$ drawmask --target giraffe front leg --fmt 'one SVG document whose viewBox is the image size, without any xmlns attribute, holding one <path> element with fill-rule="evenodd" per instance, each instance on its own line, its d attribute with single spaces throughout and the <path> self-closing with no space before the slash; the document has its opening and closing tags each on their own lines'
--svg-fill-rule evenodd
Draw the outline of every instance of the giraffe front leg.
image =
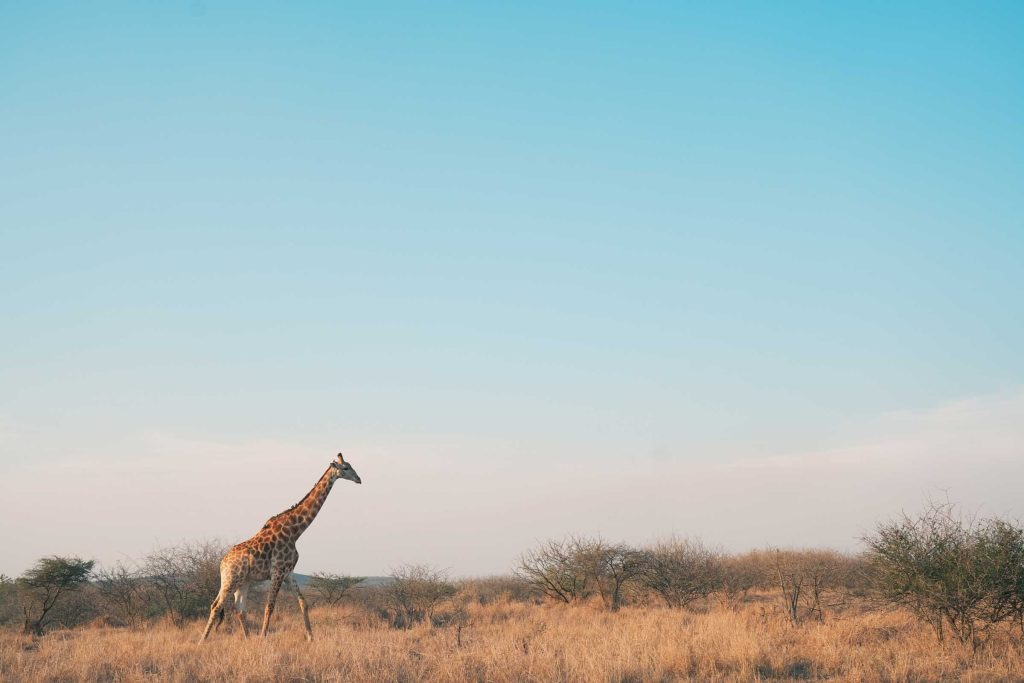
<svg viewBox="0 0 1024 683">
<path fill-rule="evenodd" d="M 288 586 L 293 590 L 297 597 L 300 610 L 303 618 L 307 641 L 312 641 L 313 637 L 308 612 L 308 607 L 305 599 L 299 588 L 298 583 L 290 572 L 287 579 Z"/>
<path fill-rule="evenodd" d="M 270 587 L 268 592 L 263 621 L 260 634 L 261 638 L 267 635 L 271 616 L 273 612 L 277 596 L 284 579 L 284 574 L 278 573 L 272 577 Z"/>
</svg>

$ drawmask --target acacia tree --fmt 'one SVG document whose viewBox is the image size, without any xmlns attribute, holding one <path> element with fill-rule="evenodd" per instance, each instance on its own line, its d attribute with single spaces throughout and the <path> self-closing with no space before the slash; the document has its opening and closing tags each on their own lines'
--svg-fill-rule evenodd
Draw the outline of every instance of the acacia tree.
<svg viewBox="0 0 1024 683">
<path fill-rule="evenodd" d="M 85 561 L 77 557 L 70 558 L 57 556 L 39 559 L 35 566 L 25 572 L 17 581 L 24 620 L 23 633 L 41 635 L 51 613 L 61 597 L 76 590 L 88 581 L 94 565 L 94 560 Z"/>
<path fill-rule="evenodd" d="M 923 513 L 880 524 L 874 534 L 865 538 L 877 588 L 882 601 L 910 609 L 933 627 L 939 640 L 943 640 L 946 628 L 960 641 L 976 648 L 982 644 L 996 625 L 1011 619 L 1024 626 L 1024 531 L 1017 525 L 1002 519 L 982 519 L 962 515 L 953 504 L 931 502 Z"/>
<path fill-rule="evenodd" d="M 320 601 L 333 606 L 339 603 L 349 592 L 355 586 L 363 581 L 365 577 L 352 576 L 321 572 L 316 572 L 309 578 L 308 586 Z"/>
<path fill-rule="evenodd" d="M 986 621 L 993 624 L 1005 621 L 1015 621 L 1024 634 L 1024 529 L 1006 520 L 990 519 L 984 525 L 984 532 L 980 534 L 979 551 L 984 568 L 985 582 L 988 588 L 987 608 L 983 615 Z"/>
</svg>

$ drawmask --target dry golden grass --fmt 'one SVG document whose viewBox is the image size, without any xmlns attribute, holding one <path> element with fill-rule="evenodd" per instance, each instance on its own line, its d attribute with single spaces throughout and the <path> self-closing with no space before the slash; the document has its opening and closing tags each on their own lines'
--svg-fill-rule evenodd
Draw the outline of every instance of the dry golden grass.
<svg viewBox="0 0 1024 683">
<path fill-rule="evenodd" d="M 545 681 L 735 681 L 824 679 L 842 681 L 1024 681 L 1024 657 L 1019 639 L 1004 633 L 972 657 L 969 649 L 952 643 L 940 645 L 931 632 L 906 614 L 857 612 L 793 628 L 770 602 L 750 602 L 736 609 L 713 607 L 702 613 L 631 607 L 614 614 L 594 608 L 508 603 L 469 606 L 465 628 L 420 626 L 407 631 L 391 629 L 353 608 L 321 608 L 312 612 L 317 641 L 306 643 L 294 612 L 281 614 L 269 639 L 242 640 L 238 633 L 216 633 L 203 646 L 196 643 L 201 623 L 182 629 L 164 623 L 141 630 L 98 628 L 54 632 L 34 641 L 8 631 L 0 635 L 0 680 L 7 681 L 483 681 L 506 682 Z"/>
</svg>

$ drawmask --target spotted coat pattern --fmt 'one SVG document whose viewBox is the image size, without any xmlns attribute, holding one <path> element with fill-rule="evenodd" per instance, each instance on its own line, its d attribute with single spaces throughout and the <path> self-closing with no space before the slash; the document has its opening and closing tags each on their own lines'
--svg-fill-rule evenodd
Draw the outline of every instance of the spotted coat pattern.
<svg viewBox="0 0 1024 683">
<path fill-rule="evenodd" d="M 227 610 L 235 609 L 244 637 L 249 634 L 246 620 L 247 596 L 249 588 L 255 582 L 270 581 L 260 635 L 266 636 L 278 592 L 285 583 L 297 596 L 308 640 L 313 638 L 305 599 L 291 574 L 298 560 L 296 541 L 316 517 L 337 479 L 342 478 L 362 483 L 355 471 L 339 453 L 308 494 L 298 503 L 287 510 L 269 519 L 253 537 L 232 547 L 220 562 L 221 588 L 212 604 L 208 621 L 200 642 L 207 638 L 212 628 L 221 624 Z M 233 594 L 234 601 L 227 600 Z"/>
</svg>

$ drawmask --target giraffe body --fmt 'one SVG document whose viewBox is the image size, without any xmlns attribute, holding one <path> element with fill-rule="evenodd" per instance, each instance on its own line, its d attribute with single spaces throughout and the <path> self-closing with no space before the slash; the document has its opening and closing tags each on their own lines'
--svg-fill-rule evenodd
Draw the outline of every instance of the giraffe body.
<svg viewBox="0 0 1024 683">
<path fill-rule="evenodd" d="M 285 582 L 296 595 L 304 622 L 307 639 L 313 639 L 306 602 L 292 574 L 299 557 L 295 544 L 298 538 L 314 520 L 336 480 L 342 478 L 361 484 L 359 476 L 339 453 L 309 493 L 293 507 L 269 519 L 253 537 L 232 547 L 220 562 L 220 590 L 212 604 L 208 621 L 200 642 L 206 639 L 211 629 L 222 622 L 226 610 L 235 609 L 244 637 L 249 634 L 246 620 L 247 596 L 251 583 L 270 580 L 261 633 L 266 636 L 278 593 Z M 233 596 L 234 602 L 229 601 L 228 596 Z"/>
</svg>

